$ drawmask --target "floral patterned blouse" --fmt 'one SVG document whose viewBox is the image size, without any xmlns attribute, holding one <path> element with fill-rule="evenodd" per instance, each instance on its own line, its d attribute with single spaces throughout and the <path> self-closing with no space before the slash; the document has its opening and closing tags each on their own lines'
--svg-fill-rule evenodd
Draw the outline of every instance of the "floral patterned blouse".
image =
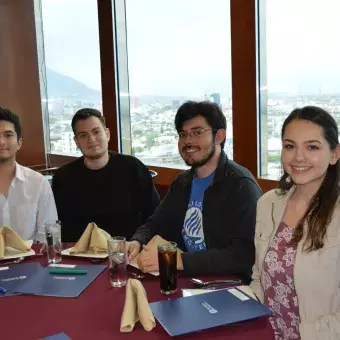
<svg viewBox="0 0 340 340">
<path fill-rule="evenodd" d="M 273 316 L 269 319 L 274 332 L 276 340 L 283 340 L 300 339 L 299 328 L 300 319 L 299 315 L 298 300 L 296 294 L 294 283 L 293 274 L 296 250 L 291 244 L 291 240 L 293 235 L 293 229 L 288 226 L 281 220 L 278 230 L 269 247 L 264 262 L 264 278 L 265 304 L 272 310 Z"/>
</svg>

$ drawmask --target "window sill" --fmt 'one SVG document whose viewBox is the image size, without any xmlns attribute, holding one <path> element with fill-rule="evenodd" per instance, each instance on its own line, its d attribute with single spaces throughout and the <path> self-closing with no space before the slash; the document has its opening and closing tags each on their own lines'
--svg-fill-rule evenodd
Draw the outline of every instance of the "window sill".
<svg viewBox="0 0 340 340">
<path fill-rule="evenodd" d="M 157 172 L 158 174 L 154 180 L 156 185 L 169 188 L 174 179 L 181 173 L 185 170 L 184 167 L 181 170 L 180 168 L 164 167 L 145 164 L 148 168 Z M 51 167 L 57 166 L 61 166 L 77 158 L 77 156 L 73 156 L 60 154 L 54 154 L 50 153 L 47 155 L 49 162 L 48 166 Z M 260 178 L 255 178 L 263 191 L 264 192 L 277 188 L 277 181 Z"/>
</svg>

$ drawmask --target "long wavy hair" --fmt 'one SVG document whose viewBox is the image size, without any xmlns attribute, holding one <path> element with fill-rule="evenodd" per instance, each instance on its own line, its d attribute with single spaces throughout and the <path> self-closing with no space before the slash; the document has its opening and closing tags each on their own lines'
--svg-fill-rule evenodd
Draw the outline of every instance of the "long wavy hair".
<svg viewBox="0 0 340 340">
<path fill-rule="evenodd" d="M 310 252 L 322 248 L 324 244 L 324 240 L 328 225 L 330 224 L 334 210 L 338 202 L 340 191 L 340 164 L 339 160 L 333 165 L 329 165 L 324 179 L 320 187 L 312 199 L 306 212 L 298 224 L 294 231 L 292 242 L 294 246 L 297 246 L 304 236 L 304 225 L 306 221 L 308 226 L 306 232 L 306 237 L 303 248 L 306 252 Z M 286 127 L 291 122 L 298 119 L 312 122 L 322 128 L 324 136 L 328 143 L 331 150 L 335 150 L 339 143 L 339 134 L 337 125 L 333 117 L 326 111 L 320 108 L 313 106 L 307 106 L 302 108 L 298 108 L 292 111 L 283 124 L 281 132 L 281 140 L 283 138 Z M 294 184 L 291 180 L 287 182 L 288 174 L 284 169 L 284 173 L 278 183 L 279 194 L 285 194 Z"/>
</svg>

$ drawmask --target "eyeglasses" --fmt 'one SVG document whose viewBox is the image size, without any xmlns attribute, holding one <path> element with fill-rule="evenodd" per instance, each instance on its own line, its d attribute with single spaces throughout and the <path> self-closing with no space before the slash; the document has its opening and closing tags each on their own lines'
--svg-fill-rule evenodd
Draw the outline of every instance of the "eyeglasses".
<svg viewBox="0 0 340 340">
<path fill-rule="evenodd" d="M 175 139 L 185 140 L 189 136 L 194 139 L 196 139 L 200 138 L 203 134 L 204 132 L 209 131 L 215 131 L 212 129 L 202 129 L 204 128 L 200 129 L 193 130 L 189 132 L 185 132 L 183 131 L 179 133 L 175 137 L 177 138 Z"/>
</svg>

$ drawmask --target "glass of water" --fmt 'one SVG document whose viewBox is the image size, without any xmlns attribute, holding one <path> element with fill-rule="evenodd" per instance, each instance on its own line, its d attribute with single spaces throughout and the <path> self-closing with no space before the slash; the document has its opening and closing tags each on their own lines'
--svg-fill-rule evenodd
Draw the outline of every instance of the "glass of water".
<svg viewBox="0 0 340 340">
<path fill-rule="evenodd" d="M 60 263 L 62 259 L 61 250 L 62 252 L 61 230 L 61 222 L 57 220 L 52 220 L 54 221 L 48 221 L 44 224 L 45 230 L 46 241 L 47 251 L 48 263 Z"/>
<path fill-rule="evenodd" d="M 127 266 L 126 247 L 126 239 L 123 237 L 113 237 L 108 240 L 108 249 L 109 263 L 110 283 L 112 287 L 121 287 L 126 285 L 127 277 L 126 264 Z"/>
</svg>

